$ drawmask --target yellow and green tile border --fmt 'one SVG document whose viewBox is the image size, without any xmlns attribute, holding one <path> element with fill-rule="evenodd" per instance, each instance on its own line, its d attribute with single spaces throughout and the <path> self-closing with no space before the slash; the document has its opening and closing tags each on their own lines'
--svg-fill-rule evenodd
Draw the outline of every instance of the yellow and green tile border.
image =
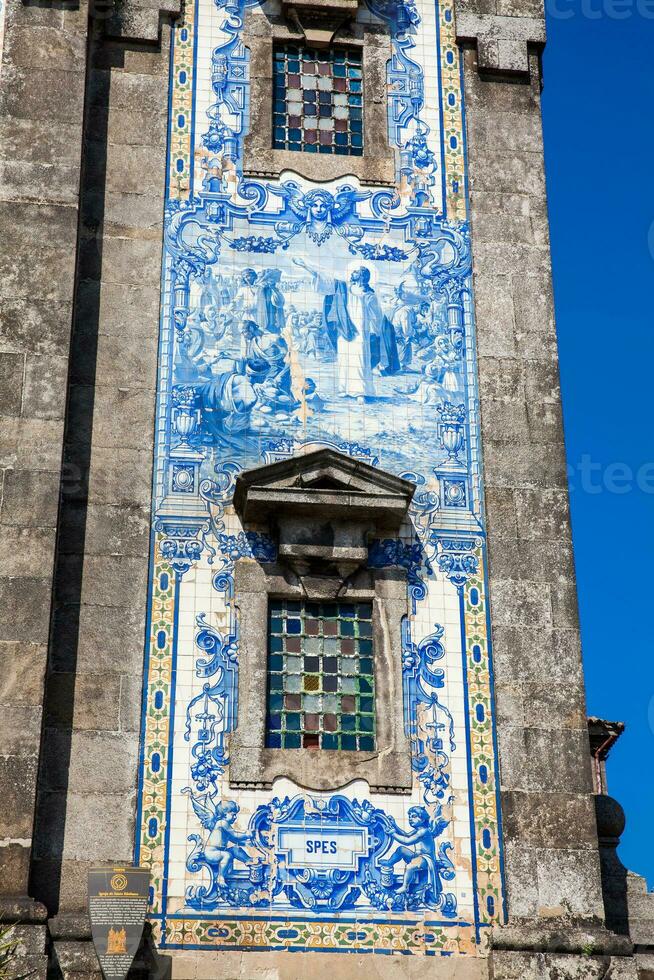
<svg viewBox="0 0 654 980">
<path fill-rule="evenodd" d="M 478 911 L 480 922 L 491 926 L 503 922 L 504 912 L 500 818 L 499 813 L 491 655 L 490 651 L 488 603 L 484 571 L 485 566 L 483 548 L 480 544 L 475 553 L 479 574 L 468 579 L 463 591 L 462 606 L 465 641 L 465 665 L 467 694 L 471 807 L 473 816 Z"/>
</svg>

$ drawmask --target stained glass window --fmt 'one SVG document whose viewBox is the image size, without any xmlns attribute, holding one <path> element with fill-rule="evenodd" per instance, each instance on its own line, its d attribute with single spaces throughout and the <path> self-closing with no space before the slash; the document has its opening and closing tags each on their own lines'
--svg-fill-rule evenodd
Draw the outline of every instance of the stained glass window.
<svg viewBox="0 0 654 980">
<path fill-rule="evenodd" d="M 281 45 L 274 48 L 273 139 L 273 148 L 316 153 L 362 156 L 363 151 L 363 90 L 361 50 L 341 48 L 315 50 L 295 45 Z"/>
<path fill-rule="evenodd" d="M 269 634 L 266 747 L 273 748 L 335 749 L 369 751 L 375 749 L 375 707 L 371 603 L 348 603 L 271 600 L 269 606 Z"/>
</svg>

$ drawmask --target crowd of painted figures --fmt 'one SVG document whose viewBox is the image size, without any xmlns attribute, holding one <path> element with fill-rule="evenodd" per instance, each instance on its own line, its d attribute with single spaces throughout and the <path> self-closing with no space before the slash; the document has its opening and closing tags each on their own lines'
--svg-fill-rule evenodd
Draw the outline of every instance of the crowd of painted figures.
<svg viewBox="0 0 654 980">
<path fill-rule="evenodd" d="M 176 384 L 192 385 L 197 392 L 204 428 L 220 443 L 234 444 L 240 434 L 266 423 L 296 423 L 345 397 L 362 403 L 391 398 L 397 402 L 409 400 L 426 405 L 463 402 L 464 337 L 461 328 L 449 325 L 443 297 L 404 281 L 392 289 L 376 283 L 370 265 L 352 261 L 343 280 L 326 274 L 302 258 L 294 258 L 286 278 L 278 268 L 257 272 L 249 267 L 232 276 L 208 269 L 181 335 L 175 377 Z"/>
</svg>

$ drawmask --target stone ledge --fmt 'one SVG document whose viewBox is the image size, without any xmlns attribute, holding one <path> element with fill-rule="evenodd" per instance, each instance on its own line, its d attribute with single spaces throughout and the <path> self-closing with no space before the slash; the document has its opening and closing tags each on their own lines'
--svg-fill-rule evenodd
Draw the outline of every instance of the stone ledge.
<svg viewBox="0 0 654 980">
<path fill-rule="evenodd" d="M 56 965 L 63 980 L 102 980 L 103 976 L 94 946 L 91 941 L 67 941 L 55 940 L 53 952 Z"/>
<path fill-rule="evenodd" d="M 546 39 L 545 23 L 543 18 L 481 14 L 466 10 L 464 4 L 460 4 L 456 14 L 457 42 L 472 42 L 477 44 L 478 64 L 479 72 L 486 72 L 528 80 L 530 75 L 529 54 L 529 46 L 542 49 Z"/>
<path fill-rule="evenodd" d="M 532 921 L 516 922 L 492 930 L 490 943 L 493 950 L 545 953 L 563 953 L 567 954 L 632 956 L 634 945 L 628 937 L 618 935 L 608 930 L 599 922 L 582 922 L 565 919 L 555 919 L 538 924 Z"/>
<path fill-rule="evenodd" d="M 91 941 L 92 937 L 90 922 L 87 912 L 83 911 L 79 912 L 73 912 L 61 913 L 48 920 L 48 925 L 50 934 L 54 940 L 87 941 Z"/>
<path fill-rule="evenodd" d="M 48 913 L 45 905 L 27 896 L 0 896 L 0 922 L 6 924 L 20 923 L 21 925 L 44 924 L 47 920 Z"/>
<path fill-rule="evenodd" d="M 124 41 L 158 43 L 160 39 L 161 25 L 162 20 L 167 17 L 175 18 L 181 14 L 182 0 L 99 0 L 93 10 L 92 17 L 103 25 L 103 33 L 107 39 Z M 63 0 L 63 9 L 79 10 L 79 0 Z M 23 0 L 23 6 L 33 7 L 37 5 Z M 53 7 L 57 6 L 54 0 L 50 0 Z"/>
<path fill-rule="evenodd" d="M 638 974 L 636 961 L 633 956 L 609 956 L 584 953 L 580 954 L 507 951 L 498 951 L 493 953 L 489 971 L 490 980 L 610 980 L 649 980 L 645 977 Z"/>
<path fill-rule="evenodd" d="M 163 964 L 168 960 L 171 980 L 199 980 L 203 978 L 238 978 L 244 980 L 302 980 L 306 978 L 328 978 L 332 980 L 352 980 L 355 976 L 374 980 L 488 980 L 488 965 L 485 959 L 467 956 L 443 956 L 403 955 L 399 952 L 391 955 L 374 952 L 363 952 L 353 949 L 346 952 L 326 950 L 298 953 L 288 949 L 235 951 L 227 949 L 218 952 L 207 950 L 199 953 L 191 950 L 166 950 L 159 960 Z"/>
<path fill-rule="evenodd" d="M 177 17 L 181 12 L 181 0 L 115 0 L 113 11 L 106 21 L 104 32 L 107 38 L 132 41 L 158 42 L 160 38 L 161 20 L 166 17 Z"/>
</svg>

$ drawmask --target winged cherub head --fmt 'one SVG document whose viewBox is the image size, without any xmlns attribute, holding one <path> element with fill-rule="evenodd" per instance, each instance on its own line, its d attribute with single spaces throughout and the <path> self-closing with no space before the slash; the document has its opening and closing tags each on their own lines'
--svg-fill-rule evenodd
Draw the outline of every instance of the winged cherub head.
<svg viewBox="0 0 654 980">
<path fill-rule="evenodd" d="M 325 222 L 329 220 L 335 203 L 333 196 L 329 192 L 322 190 L 315 190 L 308 193 L 305 197 L 305 205 L 311 220 L 317 222 Z"/>
</svg>

